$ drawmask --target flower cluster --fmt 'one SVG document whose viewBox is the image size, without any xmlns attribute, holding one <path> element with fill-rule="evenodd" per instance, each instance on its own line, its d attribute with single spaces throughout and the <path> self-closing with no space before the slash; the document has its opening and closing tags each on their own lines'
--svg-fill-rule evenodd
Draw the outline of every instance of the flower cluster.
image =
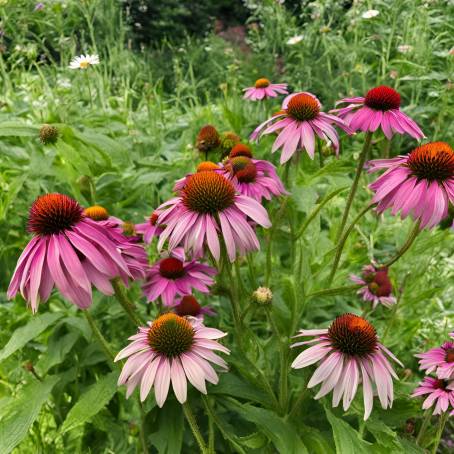
<svg viewBox="0 0 454 454">
<path fill-rule="evenodd" d="M 435 415 L 450 411 L 454 416 L 454 341 L 446 341 L 439 347 L 434 348 L 426 352 L 415 355 L 419 360 L 420 369 L 425 371 L 427 375 L 433 373 L 435 377 L 426 376 L 412 394 L 413 397 L 427 395 L 422 407 L 424 409 L 434 407 L 433 414 Z M 454 332 L 449 335 L 454 339 Z"/>
<path fill-rule="evenodd" d="M 206 159 L 174 183 L 172 197 L 160 205 L 139 224 L 110 215 L 106 208 L 98 205 L 83 208 L 77 201 L 64 194 L 52 193 L 39 196 L 31 206 L 27 227 L 33 237 L 20 256 L 8 290 L 9 299 L 20 293 L 34 312 L 49 299 L 54 286 L 71 303 L 86 311 L 92 303 L 93 286 L 105 295 L 116 295 L 127 311 L 131 310 L 121 294 L 120 282 L 141 281 L 143 295 L 157 315 L 152 321 L 141 323 L 136 334 L 129 337 L 130 343 L 117 354 L 115 361 L 126 360 L 117 384 L 125 385 L 127 398 L 138 387 L 141 401 L 145 400 L 153 387 L 157 406 L 162 407 L 167 399 L 171 383 L 177 401 L 186 403 L 188 381 L 201 393 L 207 394 L 206 382 L 218 384 L 218 371 L 227 371 L 227 362 L 215 352 L 229 354 L 230 350 L 218 341 L 228 333 L 205 325 L 205 319 L 217 315 L 211 304 L 200 304 L 214 288 L 231 296 L 236 331 L 240 332 L 242 321 L 233 294 L 238 292 L 230 264 L 260 248 L 258 231 L 272 226 L 266 203 L 289 194 L 272 163 L 254 156 L 253 148 L 232 131 L 219 133 L 215 126 L 206 124 L 197 133 L 195 147 Z M 244 98 L 255 102 L 286 94 L 279 111 L 256 128 L 250 138 L 256 142 L 266 135 L 276 135 L 271 154 L 281 149 L 280 164 L 288 163 L 305 149 L 311 160 L 324 144 L 334 149 L 337 158 L 340 151 L 339 129 L 349 135 L 366 132 L 366 140 L 344 215 L 346 221 L 373 136 L 379 129 L 388 141 L 396 134 L 405 134 L 418 141 L 425 137 L 418 125 L 401 110 L 401 95 L 391 87 L 379 86 L 371 89 L 362 97 L 349 97 L 337 102 L 348 106 L 324 112 L 320 101 L 314 94 L 304 91 L 289 94 L 287 84 L 274 84 L 262 77 L 245 89 Z M 291 364 L 295 370 L 318 364 L 306 387 L 320 386 L 315 400 L 331 393 L 334 408 L 342 402 L 344 411 L 349 409 L 360 388 L 363 396 L 365 420 L 370 416 L 376 394 L 383 409 L 391 408 L 394 398 L 393 379 L 398 379 L 391 362 L 403 365 L 380 341 L 374 326 L 362 316 L 346 313 L 336 317 L 327 328 L 303 329 L 294 337 L 313 338 L 294 343 L 291 348 L 304 347 Z M 416 229 L 433 228 L 447 217 L 450 204 L 454 204 L 454 151 L 446 142 L 431 142 L 416 147 L 409 154 L 387 159 L 372 160 L 365 165 L 370 173 L 385 169 L 384 173 L 368 187 L 375 193 L 371 202 L 380 214 L 390 207 L 392 215 L 410 216 L 417 222 Z M 428 395 L 422 408 L 435 407 L 433 413 L 438 414 L 454 409 L 454 341 L 450 341 L 419 356 L 421 369 L 436 377 L 426 377 L 412 396 Z M 387 266 L 369 264 L 363 268 L 361 276 L 350 275 L 359 294 L 375 309 L 379 304 L 389 308 L 397 303 Z M 259 287 L 249 296 L 251 311 L 261 308 L 272 316 L 273 294 L 265 277 L 266 287 Z M 62 139 L 54 126 L 44 125 L 40 133 L 41 143 L 51 145 Z M 96 55 L 83 55 L 71 61 L 70 68 L 85 69 L 100 62 Z M 147 251 L 155 241 L 157 261 L 150 264 Z M 373 18 L 379 13 L 371 10 L 363 14 L 363 18 Z M 298 43 L 303 38 L 295 37 L 288 41 L 289 46 Z M 230 279 L 231 288 L 225 288 L 224 275 Z M 342 251 L 339 243 L 336 251 L 338 259 Z M 279 292 L 274 295 L 274 302 L 280 299 Z"/>
</svg>

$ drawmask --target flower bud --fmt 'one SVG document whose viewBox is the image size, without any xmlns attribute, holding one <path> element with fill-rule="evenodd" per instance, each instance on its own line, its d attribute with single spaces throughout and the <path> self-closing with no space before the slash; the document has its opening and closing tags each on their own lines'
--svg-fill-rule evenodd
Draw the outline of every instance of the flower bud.
<svg viewBox="0 0 454 454">
<path fill-rule="evenodd" d="M 44 124 L 41 128 L 39 134 L 40 141 L 45 145 L 50 144 L 54 144 L 58 140 L 59 134 L 59 130 L 54 126 L 48 124 Z"/>
<path fill-rule="evenodd" d="M 253 292 L 252 297 L 253 301 L 261 305 L 266 305 L 271 304 L 273 296 L 272 292 L 269 288 L 265 287 L 259 287 Z"/>
</svg>

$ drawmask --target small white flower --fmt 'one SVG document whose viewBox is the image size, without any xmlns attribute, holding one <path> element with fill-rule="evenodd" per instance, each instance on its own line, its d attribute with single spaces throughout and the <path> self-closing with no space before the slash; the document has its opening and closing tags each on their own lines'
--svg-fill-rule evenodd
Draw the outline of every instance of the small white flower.
<svg viewBox="0 0 454 454">
<path fill-rule="evenodd" d="M 363 13 L 362 16 L 363 19 L 370 19 L 375 17 L 379 15 L 379 11 L 378 10 L 370 9 L 372 10 L 368 10 Z"/>
<path fill-rule="evenodd" d="M 72 69 L 87 69 L 89 66 L 99 64 L 99 57 L 96 53 L 92 55 L 88 54 L 87 55 L 83 55 L 76 57 L 74 57 L 70 63 L 69 68 Z"/>
<path fill-rule="evenodd" d="M 287 42 L 288 45 L 294 45 L 302 41 L 303 39 L 303 35 L 297 35 L 288 39 Z"/>
<path fill-rule="evenodd" d="M 408 53 L 412 51 L 413 50 L 413 46 L 403 44 L 405 45 L 399 45 L 397 48 L 397 50 L 401 53 Z"/>
</svg>

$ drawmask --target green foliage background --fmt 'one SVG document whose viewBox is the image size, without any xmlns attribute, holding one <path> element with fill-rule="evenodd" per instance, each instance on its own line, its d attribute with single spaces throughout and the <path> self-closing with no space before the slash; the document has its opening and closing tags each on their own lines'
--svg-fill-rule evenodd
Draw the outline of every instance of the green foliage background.
<svg viewBox="0 0 454 454">
<path fill-rule="evenodd" d="M 237 132 L 245 140 L 256 125 L 279 106 L 277 101 L 260 106 L 241 100 L 241 90 L 262 76 L 317 94 L 327 110 L 345 95 L 363 95 L 371 85 L 389 84 L 401 92 L 406 113 L 416 119 L 430 140 L 444 140 L 454 145 L 454 80 L 453 29 L 454 5 L 451 1 L 407 0 L 341 3 L 334 0 L 294 2 L 286 6 L 274 1 L 244 2 L 248 15 L 245 43 L 237 44 L 210 33 L 195 37 L 178 32 L 179 38 L 153 36 L 146 48 L 134 45 L 134 26 L 125 19 L 124 5 L 113 0 L 46 1 L 42 11 L 35 11 L 33 2 L 22 0 L 0 0 L 0 300 L 0 452 L 135 452 L 139 449 L 139 424 L 143 414 L 153 452 L 195 452 L 196 446 L 189 430 L 185 430 L 180 406 L 171 399 L 160 412 L 151 397 L 142 410 L 135 399 L 125 400 L 123 390 L 116 391 L 116 372 L 111 371 L 83 316 L 55 293 L 34 317 L 19 298 L 7 303 L 5 292 L 21 250 L 30 238 L 25 229 L 29 205 L 41 193 L 55 191 L 70 194 L 85 206 L 97 202 L 119 217 L 139 222 L 171 194 L 172 182 L 193 169 L 198 157 L 193 145 L 198 129 L 206 123 Z M 308 371 L 287 371 L 292 405 L 303 391 L 307 397 L 294 414 L 276 411 L 254 367 L 278 390 L 280 380 L 278 343 L 264 312 L 257 310 L 248 316 L 248 330 L 258 333 L 244 358 L 233 348 L 230 371 L 203 401 L 195 393 L 191 396 L 203 432 L 210 430 L 206 413 L 215 424 L 217 452 L 348 453 L 420 453 L 408 425 L 421 423 L 420 401 L 408 397 L 419 379 L 414 353 L 439 344 L 453 325 L 453 231 L 438 228 L 431 232 L 423 232 L 410 252 L 391 269 L 400 300 L 395 313 L 379 308 L 371 317 L 382 340 L 407 366 L 399 372 L 394 408 L 386 412 L 376 407 L 370 420 L 363 424 L 360 398 L 344 416 L 327 401 L 312 401 L 312 391 L 304 391 Z M 362 303 L 354 294 L 307 298 L 308 294 L 324 288 L 339 220 L 345 201 L 345 191 L 331 200 L 298 241 L 293 235 L 327 194 L 350 185 L 362 141 L 362 136 L 343 139 L 340 160 L 326 152 L 324 167 L 304 156 L 292 170 L 288 218 L 276 226 L 270 251 L 273 268 L 271 287 L 275 296 L 272 312 L 282 344 L 300 327 L 326 326 L 335 316 L 347 311 L 360 312 Z M 368 214 L 349 239 L 334 286 L 349 285 L 348 276 L 373 259 L 385 262 L 404 241 L 411 226 L 410 220 Z M 96 294 L 93 312 L 116 352 L 125 345 L 127 335 L 135 331 L 114 300 Z M 266 255 L 263 251 L 239 266 L 243 295 L 249 295 L 263 280 Z M 101 64 L 85 72 L 67 69 L 73 55 L 99 52 Z M 215 323 L 227 331 L 231 325 L 228 303 L 221 295 L 204 298 L 220 311 Z M 56 124 L 62 136 L 55 146 L 44 147 L 37 138 L 42 123 Z M 391 150 L 392 155 L 408 152 L 414 144 L 409 138 L 395 137 Z M 359 211 L 371 196 L 366 188 L 370 178 L 364 175 L 354 209 Z M 270 154 L 271 139 L 265 139 L 255 149 L 256 156 L 275 161 Z M 144 315 L 147 310 L 137 284 L 130 291 Z M 374 138 L 373 155 L 379 157 L 385 141 L 378 135 Z M 367 21 L 360 14 L 373 7 L 381 14 Z M 43 381 L 39 381 L 22 366 L 30 362 Z M 302 34 L 302 42 L 288 46 L 287 39 Z M 276 216 L 279 201 L 266 206 Z M 260 240 L 265 251 L 270 238 L 265 233 Z M 409 44 L 412 49 L 404 54 L 397 48 Z M 426 443 L 430 443 L 434 429 L 428 433 Z"/>
</svg>

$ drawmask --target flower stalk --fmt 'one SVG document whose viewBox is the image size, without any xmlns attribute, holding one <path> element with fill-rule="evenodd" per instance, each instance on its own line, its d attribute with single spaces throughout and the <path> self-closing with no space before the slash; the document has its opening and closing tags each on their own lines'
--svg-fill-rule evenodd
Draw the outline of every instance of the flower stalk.
<svg viewBox="0 0 454 454">
<path fill-rule="evenodd" d="M 345 244 L 351 232 L 360 219 L 371 209 L 372 209 L 374 205 L 369 205 L 364 208 L 358 214 L 347 229 L 346 229 L 344 233 L 339 240 L 336 248 L 336 252 L 331 271 L 328 281 L 330 285 L 336 273 Z"/>
<path fill-rule="evenodd" d="M 205 441 L 201 433 L 194 415 L 188 402 L 186 401 L 182 406 L 184 414 L 199 447 L 201 454 L 209 454 L 209 452 Z"/>
<path fill-rule="evenodd" d="M 365 140 L 358 162 L 355 177 L 353 181 L 344 211 L 339 229 L 337 233 L 337 242 L 341 239 L 346 224 L 348 219 L 350 210 L 356 193 L 363 168 L 367 158 L 371 145 L 372 138 L 373 132 L 367 132 L 365 136 Z"/>
<path fill-rule="evenodd" d="M 394 257 L 387 262 L 384 266 L 387 267 L 391 266 L 393 264 L 403 256 L 410 248 L 414 242 L 417 236 L 420 232 L 420 226 L 421 222 L 419 219 L 414 225 L 406 241 L 403 246 L 402 246 Z"/>
<path fill-rule="evenodd" d="M 136 311 L 135 305 L 131 302 L 127 295 L 124 287 L 118 277 L 112 280 L 112 286 L 113 286 L 116 298 L 123 308 L 127 314 L 133 324 L 137 326 L 143 325 L 144 323 L 138 315 Z"/>
</svg>

